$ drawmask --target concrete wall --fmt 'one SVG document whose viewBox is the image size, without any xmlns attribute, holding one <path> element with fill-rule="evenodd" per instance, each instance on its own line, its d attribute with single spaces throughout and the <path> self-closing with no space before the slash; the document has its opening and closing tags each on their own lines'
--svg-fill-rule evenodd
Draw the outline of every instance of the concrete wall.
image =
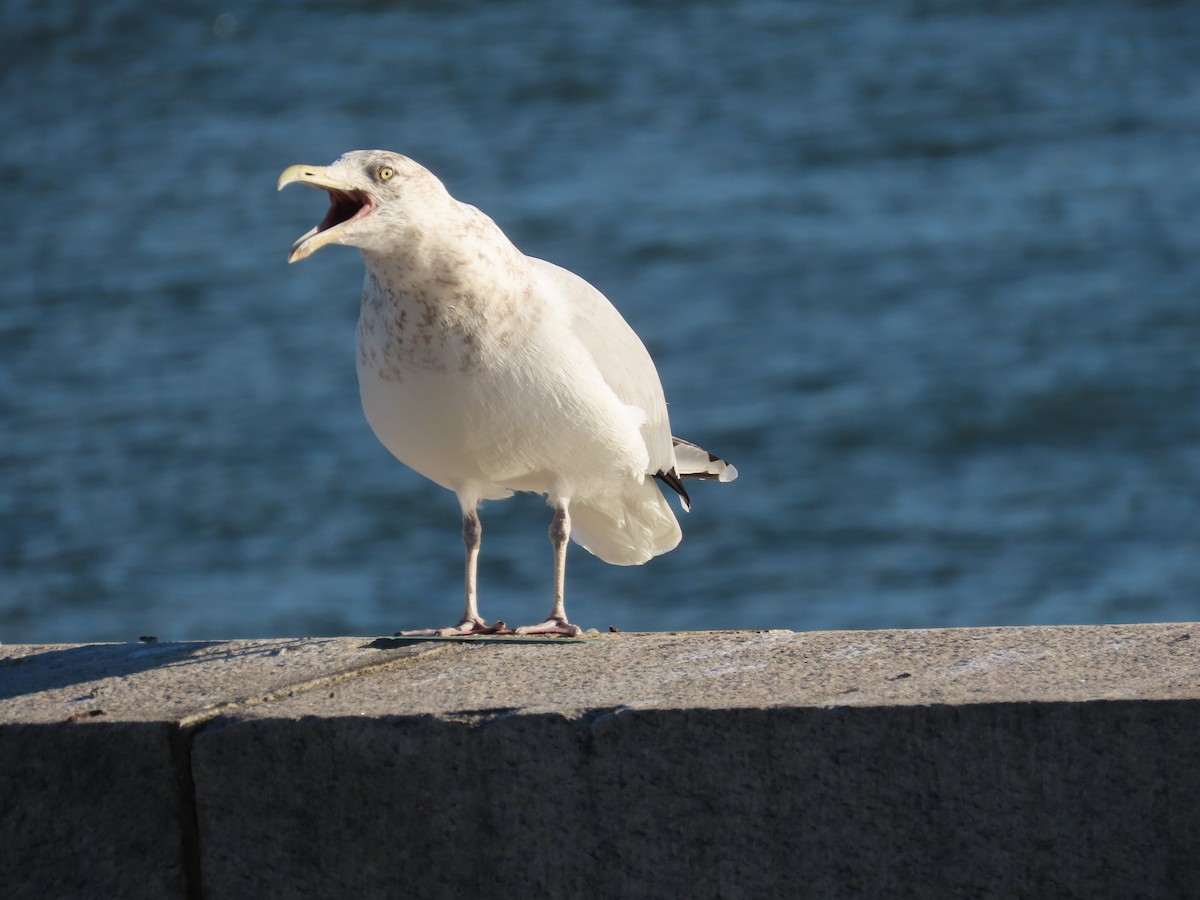
<svg viewBox="0 0 1200 900">
<path fill-rule="evenodd" d="M 0 897 L 921 897 L 1200 897 L 1200 626 L 1172 624 L 1083 628 L 977 629 L 914 632 L 621 634 L 580 642 L 409 643 L 366 639 L 0 647 Z"/>
</svg>

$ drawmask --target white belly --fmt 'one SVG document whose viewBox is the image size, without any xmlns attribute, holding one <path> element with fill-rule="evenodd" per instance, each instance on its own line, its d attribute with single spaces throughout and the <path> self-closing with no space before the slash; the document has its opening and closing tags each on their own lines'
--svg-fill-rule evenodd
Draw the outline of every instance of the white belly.
<svg viewBox="0 0 1200 900">
<path fill-rule="evenodd" d="M 364 413 L 378 439 L 403 463 L 438 484 L 462 496 L 495 500 L 518 490 L 578 497 L 603 493 L 628 480 L 641 480 L 649 460 L 640 432 L 641 412 L 620 403 L 595 372 L 551 346 L 538 347 L 536 352 L 497 354 L 472 346 L 470 359 L 450 351 L 439 361 L 430 354 L 397 355 L 380 323 L 369 329 L 361 320 L 358 333 L 358 377 Z"/>
</svg>

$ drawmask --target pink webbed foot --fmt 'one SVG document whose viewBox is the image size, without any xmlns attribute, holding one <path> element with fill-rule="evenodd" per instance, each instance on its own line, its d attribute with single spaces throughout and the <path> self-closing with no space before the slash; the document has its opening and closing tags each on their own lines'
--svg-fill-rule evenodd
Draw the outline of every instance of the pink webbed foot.
<svg viewBox="0 0 1200 900">
<path fill-rule="evenodd" d="M 560 635 L 573 637 L 581 635 L 583 632 L 581 628 L 563 618 L 550 618 L 539 624 L 519 627 L 513 633 L 520 635 Z"/>
<path fill-rule="evenodd" d="M 395 636 L 416 637 L 462 637 L 478 635 L 490 635 L 509 634 L 513 633 L 503 621 L 498 621 L 489 626 L 481 619 L 465 619 L 454 626 L 437 628 L 409 630 L 397 632 Z"/>
</svg>

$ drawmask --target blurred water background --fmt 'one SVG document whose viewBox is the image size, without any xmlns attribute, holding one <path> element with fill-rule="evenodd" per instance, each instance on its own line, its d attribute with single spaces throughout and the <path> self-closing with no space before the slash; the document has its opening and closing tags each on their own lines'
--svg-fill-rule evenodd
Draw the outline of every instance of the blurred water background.
<svg viewBox="0 0 1200 900">
<path fill-rule="evenodd" d="M 575 547 L 568 570 L 569 611 L 584 627 L 812 629 L 1196 620 L 1200 606 L 1200 18 L 1186 2 L 920 0 L 656 3 L 448 2 L 8 2 L 2 30 L 0 312 L 0 639 L 6 642 L 370 633 L 453 621 L 461 603 L 459 515 L 454 497 L 402 468 L 375 441 L 359 412 L 352 353 L 362 264 L 356 251 L 333 247 L 288 268 L 287 247 L 324 214 L 319 193 L 273 189 L 280 169 L 371 146 L 402 151 L 433 169 L 456 196 L 483 208 L 523 250 L 573 269 L 604 290 L 646 340 L 667 388 L 675 431 L 735 461 L 742 474 L 736 485 L 698 485 L 680 549 L 641 568 L 609 568 Z M 549 513 L 540 498 L 522 497 L 484 507 L 481 611 L 512 623 L 541 619 L 550 593 Z"/>
</svg>

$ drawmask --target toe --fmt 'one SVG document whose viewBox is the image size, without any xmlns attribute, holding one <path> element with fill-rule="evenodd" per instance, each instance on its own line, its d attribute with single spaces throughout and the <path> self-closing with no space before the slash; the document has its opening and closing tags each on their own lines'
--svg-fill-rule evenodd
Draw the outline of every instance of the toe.
<svg viewBox="0 0 1200 900">
<path fill-rule="evenodd" d="M 574 637 L 582 634 L 582 628 L 564 619 L 549 619 L 536 625 L 524 626 L 515 629 L 515 633 L 519 635 L 560 635 Z"/>
<path fill-rule="evenodd" d="M 489 626 L 482 620 L 465 620 L 454 626 L 436 630 L 437 636 L 466 636 L 510 633 L 504 621 L 499 621 Z"/>
<path fill-rule="evenodd" d="M 504 621 L 498 621 L 491 625 L 487 625 L 483 620 L 478 620 L 463 620 L 456 625 L 440 628 L 433 628 L 399 631 L 394 634 L 398 637 L 461 637 L 481 635 L 513 634 Z"/>
</svg>

